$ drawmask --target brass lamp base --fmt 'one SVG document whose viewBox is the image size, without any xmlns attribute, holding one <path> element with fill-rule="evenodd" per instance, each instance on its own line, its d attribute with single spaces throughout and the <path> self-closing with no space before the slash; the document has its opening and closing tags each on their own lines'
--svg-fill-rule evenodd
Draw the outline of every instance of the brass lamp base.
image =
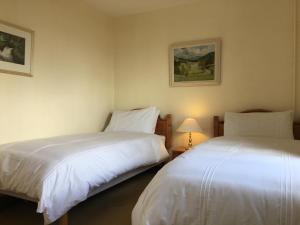
<svg viewBox="0 0 300 225">
<path fill-rule="evenodd" d="M 188 146 L 188 150 L 192 148 L 192 139 L 191 132 L 189 132 L 189 139 Z"/>
</svg>

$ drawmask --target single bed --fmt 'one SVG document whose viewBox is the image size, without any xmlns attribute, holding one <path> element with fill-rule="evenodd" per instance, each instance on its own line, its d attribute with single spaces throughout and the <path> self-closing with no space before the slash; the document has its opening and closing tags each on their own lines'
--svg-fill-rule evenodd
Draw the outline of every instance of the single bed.
<svg viewBox="0 0 300 225">
<path fill-rule="evenodd" d="M 140 197 L 132 213 L 132 225 L 181 225 L 185 224 L 192 225 L 300 225 L 300 178 L 299 174 L 300 168 L 300 141 L 282 138 L 264 137 L 223 136 L 224 124 L 218 117 L 214 117 L 214 133 L 216 137 L 181 155 L 161 169 L 146 188 Z M 294 137 L 299 138 L 299 125 L 294 123 Z M 254 111 L 264 112 L 267 110 L 255 110 Z"/>
<path fill-rule="evenodd" d="M 167 114 L 164 118 L 158 117 L 155 129 L 155 134 L 150 134 L 134 132 L 102 132 L 98 134 L 89 134 L 65 136 L 29 141 L 8 144 L 0 146 L 0 193 L 11 196 L 39 203 L 38 204 L 37 212 L 44 214 L 44 220 L 45 224 L 50 224 L 60 218 L 59 224 L 68 224 L 67 211 L 77 204 L 83 201 L 87 198 L 115 185 L 146 170 L 164 162 L 168 157 L 167 149 L 171 147 L 172 128 L 171 115 Z"/>
</svg>

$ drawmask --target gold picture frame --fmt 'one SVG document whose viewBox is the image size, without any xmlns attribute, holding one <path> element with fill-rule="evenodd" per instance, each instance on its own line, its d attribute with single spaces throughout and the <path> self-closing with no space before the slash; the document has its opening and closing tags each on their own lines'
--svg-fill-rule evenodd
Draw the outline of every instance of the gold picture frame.
<svg viewBox="0 0 300 225">
<path fill-rule="evenodd" d="M 33 43 L 34 33 L 32 30 L 21 27 L 4 21 L 0 21 L 0 73 L 4 73 L 9 74 L 27 76 L 32 76 L 32 71 L 33 49 Z"/>
<path fill-rule="evenodd" d="M 170 70 L 170 86 L 173 87 L 183 86 L 185 87 L 189 86 L 212 85 L 219 85 L 221 81 L 221 38 L 214 38 L 212 39 L 207 39 L 203 40 L 186 42 L 176 43 L 170 46 L 169 50 Z"/>
</svg>

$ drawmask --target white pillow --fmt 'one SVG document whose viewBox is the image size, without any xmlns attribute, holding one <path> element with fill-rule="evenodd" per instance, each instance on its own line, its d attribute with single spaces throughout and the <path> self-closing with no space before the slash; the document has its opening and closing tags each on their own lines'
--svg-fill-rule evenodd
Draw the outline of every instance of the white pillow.
<svg viewBox="0 0 300 225">
<path fill-rule="evenodd" d="M 139 110 L 125 111 L 114 111 L 112 115 L 112 117 L 109 124 L 105 130 L 105 132 L 127 131 L 132 132 L 138 132 L 149 133 L 154 134 L 158 117 L 160 112 L 156 107 L 150 107 L 143 109 Z"/>
<path fill-rule="evenodd" d="M 224 120 L 224 136 L 243 136 L 264 137 L 268 137 L 289 139 L 293 139 L 293 111 L 287 111 L 285 112 L 272 112 L 250 113 L 238 113 L 226 112 Z"/>
</svg>

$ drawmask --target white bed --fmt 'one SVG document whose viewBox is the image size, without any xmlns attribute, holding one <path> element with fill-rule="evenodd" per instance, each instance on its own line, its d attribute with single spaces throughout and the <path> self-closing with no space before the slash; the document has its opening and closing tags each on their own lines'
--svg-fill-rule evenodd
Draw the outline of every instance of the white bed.
<svg viewBox="0 0 300 225">
<path fill-rule="evenodd" d="M 242 114 L 236 113 L 225 113 L 225 125 L 218 117 L 214 117 L 214 136 L 222 136 L 224 131 L 224 137 L 216 137 L 204 143 L 181 155 L 161 169 L 141 195 L 132 213 L 132 225 L 300 225 L 300 141 L 293 139 L 293 116 L 291 111 L 271 113 L 265 110 L 255 110 L 255 113 Z M 299 125 L 294 123 L 294 136 L 299 137 Z"/>
<path fill-rule="evenodd" d="M 128 132 L 114 132 L 110 133 L 90 134 L 60 137 L 17 143 L 2 145 L 0 148 L 0 190 L 6 191 L 12 193 L 24 195 L 31 199 L 38 201 L 38 205 L 37 212 L 44 213 L 44 219 L 46 224 L 53 222 L 59 218 L 71 208 L 91 195 L 95 189 L 121 175 L 133 170 L 158 163 L 166 159 L 168 154 L 164 146 L 164 141 L 162 137 L 157 135 Z"/>
<path fill-rule="evenodd" d="M 139 225 L 269 225 L 300 225 L 300 219 L 300 141 L 266 138 L 232 138 L 220 137 L 211 140 L 197 148 L 183 154 L 167 165 L 157 174 L 145 190 L 139 199 L 132 214 L 132 225 Z"/>
<path fill-rule="evenodd" d="M 118 117 L 116 121 L 111 120 L 109 131 L 93 134 L 83 134 L 57 137 L 5 144 L 0 146 L 0 193 L 36 202 L 38 203 L 37 212 L 43 213 L 45 225 L 55 221 L 67 213 L 69 209 L 93 195 L 165 161 L 168 157 L 167 149 L 171 142 L 171 116 L 167 115 L 164 119 L 158 117 L 156 109 L 152 111 L 156 114 L 152 119 L 152 123 L 148 123 L 144 111 L 150 115 L 148 110 L 144 110 L 129 112 L 118 112 Z M 125 114 L 127 122 L 119 118 Z M 128 119 L 132 119 L 132 127 L 128 124 Z M 143 120 L 147 127 L 139 125 Z M 127 128 L 131 131 L 122 131 Z M 136 115 L 143 118 L 139 120 Z"/>
</svg>

